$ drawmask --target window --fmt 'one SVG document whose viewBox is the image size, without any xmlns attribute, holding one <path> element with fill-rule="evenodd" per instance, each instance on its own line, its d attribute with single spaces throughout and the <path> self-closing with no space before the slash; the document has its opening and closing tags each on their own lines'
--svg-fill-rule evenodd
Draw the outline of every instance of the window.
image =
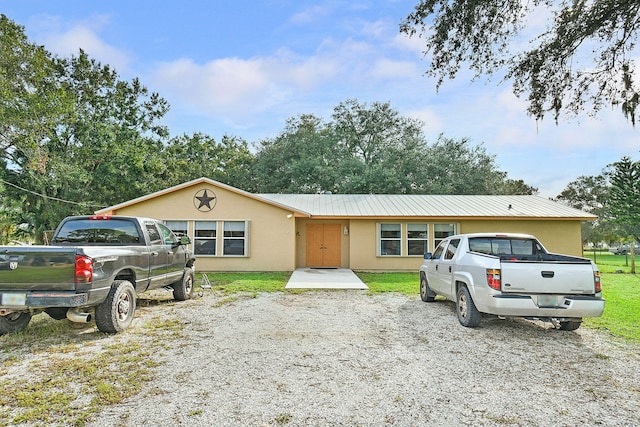
<svg viewBox="0 0 640 427">
<path fill-rule="evenodd" d="M 460 239 L 453 239 L 449 242 L 445 255 L 445 259 L 453 259 L 453 257 L 459 245 L 460 241 Z"/>
<path fill-rule="evenodd" d="M 443 240 L 450 236 L 455 234 L 455 224 L 434 224 L 434 246 L 436 246 Z"/>
<path fill-rule="evenodd" d="M 165 221 L 165 224 L 177 237 L 188 236 L 188 222 L 186 221 Z"/>
<path fill-rule="evenodd" d="M 155 224 L 156 223 L 146 223 L 145 226 L 151 243 L 154 244 L 162 244 L 162 238 Z"/>
<path fill-rule="evenodd" d="M 246 221 L 223 221 L 223 255 L 233 255 L 244 256 L 246 252 Z"/>
<path fill-rule="evenodd" d="M 442 241 L 437 247 L 434 252 L 432 256 L 432 259 L 440 259 L 444 250 L 444 246 Z"/>
<path fill-rule="evenodd" d="M 407 255 L 418 255 L 422 256 L 426 252 L 428 251 L 428 224 L 416 224 L 409 223 L 407 226 Z"/>
<path fill-rule="evenodd" d="M 169 228 L 162 224 L 158 224 L 158 227 L 162 236 L 164 244 L 168 245 L 172 245 L 178 242 L 178 240 L 174 234 Z"/>
<path fill-rule="evenodd" d="M 428 223 L 416 223 L 409 222 L 405 223 L 377 223 L 377 246 L 378 256 L 422 256 L 433 248 L 437 247 L 440 243 L 456 233 L 456 224 Z"/>
<path fill-rule="evenodd" d="M 401 255 L 401 224 L 380 224 L 380 255 L 385 256 L 397 256 Z"/>
<path fill-rule="evenodd" d="M 66 221 L 58 232 L 56 238 L 52 243 L 58 245 L 76 244 L 90 245 L 97 244 L 102 245 L 106 244 L 121 245 L 137 245 L 141 243 L 140 234 L 134 222 L 127 220 L 111 219 L 105 220 L 80 219 Z"/>
<path fill-rule="evenodd" d="M 217 221 L 195 221 L 195 228 L 194 251 L 195 255 L 216 255 L 217 237 Z"/>
</svg>

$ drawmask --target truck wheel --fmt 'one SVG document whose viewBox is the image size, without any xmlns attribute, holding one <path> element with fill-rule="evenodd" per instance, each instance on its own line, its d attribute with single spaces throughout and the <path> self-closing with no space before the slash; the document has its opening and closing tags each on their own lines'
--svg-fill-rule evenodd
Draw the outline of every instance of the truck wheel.
<svg viewBox="0 0 640 427">
<path fill-rule="evenodd" d="M 461 286 L 458 290 L 456 304 L 458 320 L 463 326 L 473 328 L 479 325 L 481 318 L 481 314 L 477 309 L 466 286 Z"/>
<path fill-rule="evenodd" d="M 26 328 L 30 321 L 32 317 L 30 313 L 26 312 L 14 312 L 4 316 L 0 316 L 0 335 L 17 332 Z"/>
<path fill-rule="evenodd" d="M 182 279 L 172 285 L 174 299 L 180 301 L 184 301 L 192 298 L 194 290 L 194 276 L 193 269 L 187 267 L 184 271 Z"/>
<path fill-rule="evenodd" d="M 51 307 L 53 308 L 48 308 L 44 310 L 46 314 L 47 314 L 52 318 L 56 320 L 62 320 L 66 318 L 66 315 L 68 308 L 64 307 Z"/>
<path fill-rule="evenodd" d="M 572 331 L 576 330 L 580 327 L 581 323 L 581 321 L 561 321 L 559 325 L 559 329 L 561 330 L 568 331 Z"/>
<path fill-rule="evenodd" d="M 420 294 L 422 301 L 427 302 L 433 302 L 435 298 L 436 294 L 431 291 L 429 286 L 425 275 L 421 273 L 420 278 Z"/>
<path fill-rule="evenodd" d="M 136 292 L 131 282 L 124 280 L 120 280 L 114 282 L 106 299 L 96 307 L 95 312 L 96 325 L 100 331 L 108 333 L 117 333 L 127 328 L 132 322 L 134 317 L 136 306 Z"/>
</svg>

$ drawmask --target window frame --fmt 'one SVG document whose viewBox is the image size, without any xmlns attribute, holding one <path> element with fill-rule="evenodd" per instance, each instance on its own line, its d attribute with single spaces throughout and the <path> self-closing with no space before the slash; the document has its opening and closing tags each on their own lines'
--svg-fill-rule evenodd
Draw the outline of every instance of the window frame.
<svg viewBox="0 0 640 427">
<path fill-rule="evenodd" d="M 193 240 L 194 254 L 196 256 L 218 256 L 218 221 L 214 220 L 194 220 L 194 236 Z M 213 242 L 213 244 L 208 246 L 213 248 L 213 253 L 199 253 L 200 248 L 208 242 Z M 213 236 L 198 236 L 198 231 L 213 231 Z M 206 223 L 212 224 L 216 227 L 212 228 L 203 228 L 199 229 L 198 225 Z"/>
<path fill-rule="evenodd" d="M 402 228 L 403 230 L 402 223 L 397 223 L 378 223 L 377 232 L 377 238 L 378 256 L 383 257 L 397 257 L 402 256 L 402 241 L 403 239 Z M 397 226 L 399 227 L 397 231 L 398 237 L 383 237 L 383 233 L 385 226 Z M 388 254 L 386 249 L 383 250 L 384 243 L 390 243 L 392 242 L 397 242 L 397 253 Z M 391 231 L 395 231 L 397 230 L 389 230 Z"/>
<path fill-rule="evenodd" d="M 379 257 L 423 257 L 425 252 L 430 252 L 432 248 L 437 248 L 439 244 L 457 233 L 459 227 L 459 223 L 427 222 L 408 221 L 406 222 L 376 222 L 376 255 Z M 383 247 L 384 242 L 392 241 L 394 240 L 398 241 L 399 247 L 399 253 L 391 254 L 387 254 Z M 400 227 L 399 237 L 383 237 L 384 227 L 390 225 L 395 225 Z M 410 243 L 423 240 L 425 251 L 419 254 L 410 254 Z M 420 231 L 426 234 L 424 237 L 409 237 L 411 231 Z M 415 227 L 420 226 L 427 230 L 410 230 Z"/>
<path fill-rule="evenodd" d="M 411 223 L 406 223 L 406 233 L 405 231 L 406 239 L 406 252 L 407 256 L 418 256 L 423 257 L 425 252 L 428 252 L 429 244 L 429 235 L 430 237 L 429 228 L 429 223 L 409 222 Z M 420 238 L 410 237 L 410 226 L 425 226 L 425 236 Z M 413 242 L 418 242 L 420 241 L 424 242 L 422 252 L 418 254 L 412 254 L 411 251 L 410 244 Z M 415 231 L 423 231 L 421 230 L 412 230 Z"/>
<path fill-rule="evenodd" d="M 249 231 L 249 221 L 245 220 L 225 220 L 221 221 L 223 234 L 222 235 L 222 252 L 220 256 L 227 257 L 248 257 L 249 247 L 248 243 Z M 235 242 L 242 241 L 242 254 L 227 253 L 227 243 Z M 232 233 L 239 230 L 226 230 L 226 225 L 231 223 L 241 224 L 243 225 L 242 236 L 227 235 L 228 231 Z"/>
</svg>

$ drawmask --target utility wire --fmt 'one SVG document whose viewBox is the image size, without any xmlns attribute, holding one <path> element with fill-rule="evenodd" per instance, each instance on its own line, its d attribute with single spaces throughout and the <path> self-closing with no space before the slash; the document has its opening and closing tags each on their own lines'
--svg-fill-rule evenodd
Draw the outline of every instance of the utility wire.
<svg viewBox="0 0 640 427">
<path fill-rule="evenodd" d="M 105 206 L 95 204 L 79 202 L 71 201 L 58 198 L 39 193 L 24 188 L 12 183 L 8 182 L 4 180 L 0 179 L 2 183 L 13 187 L 25 192 L 27 192 L 40 197 L 61 202 L 66 203 L 83 206 L 97 207 L 101 208 Z"/>
</svg>

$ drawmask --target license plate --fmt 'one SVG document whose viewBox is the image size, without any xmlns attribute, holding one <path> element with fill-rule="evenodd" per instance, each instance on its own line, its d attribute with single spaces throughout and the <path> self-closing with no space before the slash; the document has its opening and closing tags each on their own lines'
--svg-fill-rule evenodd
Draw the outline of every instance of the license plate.
<svg viewBox="0 0 640 427">
<path fill-rule="evenodd" d="M 539 307 L 557 307 L 558 305 L 558 297 L 553 295 L 538 295 L 537 301 Z"/>
<path fill-rule="evenodd" d="M 26 294 L 22 293 L 5 293 L 1 295 L 1 300 L 0 305 L 7 306 L 22 306 L 26 305 Z"/>
</svg>

